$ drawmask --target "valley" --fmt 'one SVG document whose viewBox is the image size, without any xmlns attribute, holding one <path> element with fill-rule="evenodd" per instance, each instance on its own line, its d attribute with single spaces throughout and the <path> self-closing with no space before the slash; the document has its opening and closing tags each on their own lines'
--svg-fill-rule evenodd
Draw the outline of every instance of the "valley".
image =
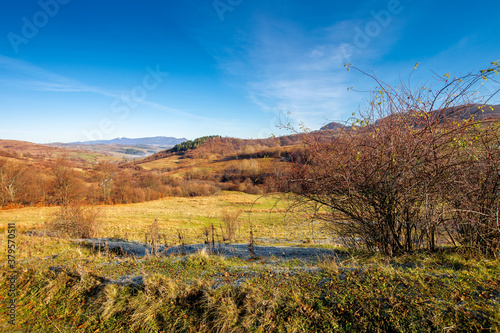
<svg viewBox="0 0 500 333">
<path fill-rule="evenodd" d="M 5 332 L 54 331 L 102 332 L 211 331 L 419 331 L 453 326 L 460 330 L 498 329 L 500 322 L 498 315 L 500 270 L 497 257 L 480 253 L 458 243 L 469 244 L 458 228 L 452 232 L 453 220 L 435 227 L 432 241 L 410 250 L 402 246 L 396 254 L 398 243 L 373 243 L 381 233 L 344 232 L 370 218 L 373 192 L 361 203 L 366 210 L 360 215 L 332 208 L 337 196 L 326 199 L 325 193 L 341 190 L 344 184 L 330 179 L 342 173 L 343 163 L 350 163 L 349 175 L 373 164 L 359 164 L 372 150 L 338 162 L 354 143 L 360 152 L 358 141 L 368 132 L 372 149 L 388 122 L 381 121 L 373 125 L 327 126 L 322 130 L 269 139 L 250 140 L 213 136 L 187 141 L 138 159 L 126 159 L 110 150 L 139 146 L 94 145 L 59 147 L 4 140 L 0 142 L 0 171 L 2 190 L 1 229 L 5 236 L 0 241 L 2 247 L 9 245 L 12 251 L 2 253 L 1 273 L 15 283 L 1 286 L 2 295 L 14 290 L 16 325 L 0 320 L 0 330 Z M 479 129 L 485 141 L 498 139 L 497 123 L 488 116 L 482 120 L 482 128 L 454 119 L 450 126 L 461 126 L 462 140 L 475 137 Z M 411 231 L 395 238 L 402 244 L 410 237 L 422 237 Z M 480 151 L 483 146 L 471 142 L 467 151 Z M 367 181 L 348 191 L 362 191 Z M 417 121 L 403 119 L 419 129 Z M 398 163 L 393 154 L 390 160 L 389 166 Z M 386 173 L 376 181 L 385 184 Z M 449 126 L 439 120 L 439 129 Z M 376 228 L 384 229 L 384 219 Z"/>
</svg>

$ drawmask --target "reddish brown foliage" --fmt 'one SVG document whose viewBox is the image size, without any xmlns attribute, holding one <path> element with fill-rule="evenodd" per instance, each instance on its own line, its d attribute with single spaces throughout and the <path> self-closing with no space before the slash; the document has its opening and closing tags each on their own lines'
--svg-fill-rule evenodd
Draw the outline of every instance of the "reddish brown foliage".
<svg viewBox="0 0 500 333">
<path fill-rule="evenodd" d="M 315 135 L 304 135 L 308 153 L 292 156 L 292 171 L 276 176 L 278 189 L 299 194 L 299 203 L 315 209 L 327 208 L 331 215 L 316 215 L 331 223 L 344 239 L 352 245 L 362 245 L 389 254 L 396 252 L 408 252 L 424 247 L 430 250 L 436 250 L 437 240 L 446 237 L 451 241 L 485 253 L 493 253 L 500 248 L 500 230 L 498 223 L 500 212 L 500 125 L 493 120 L 475 121 L 469 110 L 477 111 L 476 101 L 470 102 L 471 90 L 475 90 L 484 76 L 495 72 L 494 70 L 451 80 L 442 80 L 443 87 L 431 93 L 425 86 L 410 90 L 406 84 L 393 88 L 373 77 L 380 86 L 361 119 L 357 120 L 356 130 L 345 130 L 343 134 L 326 143 Z"/>
</svg>

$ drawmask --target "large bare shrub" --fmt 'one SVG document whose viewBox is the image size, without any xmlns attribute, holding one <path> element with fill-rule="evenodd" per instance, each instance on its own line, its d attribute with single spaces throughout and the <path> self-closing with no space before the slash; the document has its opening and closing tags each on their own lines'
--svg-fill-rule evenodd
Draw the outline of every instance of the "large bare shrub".
<svg viewBox="0 0 500 333">
<path fill-rule="evenodd" d="M 463 132 L 455 144 L 459 146 L 457 162 L 454 166 L 450 178 L 450 184 L 443 193 L 446 200 L 452 208 L 449 218 L 453 234 L 460 243 L 473 250 L 486 254 L 496 254 L 500 248 L 500 140 L 500 121 L 492 124 L 478 123 Z"/>
<path fill-rule="evenodd" d="M 99 225 L 98 220 L 99 216 L 99 212 L 94 206 L 84 206 L 72 204 L 68 204 L 60 207 L 58 211 L 46 222 L 46 226 L 49 231 L 61 237 L 78 238 L 93 238 L 97 236 Z"/>
<path fill-rule="evenodd" d="M 498 202 L 492 198 L 499 198 L 498 177 L 498 154 L 492 154 L 493 144 L 476 144 L 464 148 L 463 141 L 478 137 L 483 138 L 483 134 L 472 135 L 475 127 L 481 123 L 486 127 L 491 120 L 475 121 L 474 114 L 480 111 L 487 99 L 481 100 L 476 93 L 481 82 L 496 74 L 499 67 L 496 62 L 487 70 L 453 79 L 448 75 L 431 85 L 422 85 L 411 88 L 411 84 L 402 83 L 396 87 L 390 86 L 371 74 L 363 73 L 374 79 L 378 86 L 352 127 L 345 128 L 342 133 L 325 142 L 323 133 L 306 133 L 303 138 L 308 151 L 307 158 L 292 159 L 292 171 L 284 175 L 278 174 L 276 180 L 281 189 L 298 195 L 299 203 L 318 209 L 331 211 L 329 215 L 320 214 L 321 218 L 326 219 L 343 238 L 387 254 L 412 251 L 424 247 L 434 251 L 439 236 L 456 234 L 461 243 L 479 245 L 478 241 L 471 242 L 470 231 L 474 238 L 499 238 L 491 229 L 496 211 L 498 222 Z M 466 190 L 466 182 L 483 185 L 482 192 Z M 465 197 L 456 194 L 454 187 L 471 194 Z M 489 240 L 488 247 L 499 243 Z M 489 174 L 490 178 L 480 181 L 485 174 Z M 470 163 L 472 157 L 477 163 Z"/>
</svg>

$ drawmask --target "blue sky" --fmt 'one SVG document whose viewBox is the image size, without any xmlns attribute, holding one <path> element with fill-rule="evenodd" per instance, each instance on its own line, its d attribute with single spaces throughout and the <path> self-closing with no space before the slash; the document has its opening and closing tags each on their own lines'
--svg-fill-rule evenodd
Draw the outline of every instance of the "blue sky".
<svg viewBox="0 0 500 333">
<path fill-rule="evenodd" d="M 286 113 L 294 125 L 303 122 L 308 128 L 316 129 L 328 121 L 346 121 L 366 95 L 346 90 L 351 86 L 369 89 L 375 86 L 362 75 L 345 71 L 344 63 L 349 62 L 365 70 L 373 69 L 382 80 L 395 83 L 410 72 L 417 61 L 421 63 L 415 80 L 432 80 L 433 72 L 462 74 L 483 68 L 500 58 L 500 37 L 496 15 L 500 8 L 499 1 L 452 1 L 408 0 L 373 1 L 291 0 L 185 0 L 181 1 L 159 0 L 3 0 L 0 4 L 0 138 L 31 141 L 40 143 L 81 141 L 121 137 L 170 136 L 192 138 L 213 134 L 246 138 L 255 138 L 284 133 L 275 126 Z"/>
</svg>

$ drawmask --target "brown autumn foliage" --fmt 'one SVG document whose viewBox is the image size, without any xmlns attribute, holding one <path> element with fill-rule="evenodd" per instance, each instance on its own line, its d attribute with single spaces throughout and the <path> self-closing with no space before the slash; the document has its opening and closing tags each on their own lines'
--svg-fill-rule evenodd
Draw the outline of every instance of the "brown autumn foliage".
<svg viewBox="0 0 500 333">
<path fill-rule="evenodd" d="M 157 170 L 148 171 L 137 165 L 126 163 L 107 162 L 103 161 L 92 164 L 66 158 L 48 157 L 43 160 L 34 160 L 8 151 L 0 159 L 0 209 L 18 208 L 28 206 L 36 206 L 67 205 L 72 203 L 103 204 L 134 203 L 158 199 L 167 196 L 183 196 L 187 197 L 213 195 L 222 189 L 236 190 L 241 189 L 240 183 L 244 183 L 248 177 L 238 171 L 238 177 L 228 177 L 228 181 L 221 182 L 223 175 L 205 170 L 189 170 L 185 172 L 183 177 L 172 177 L 165 175 L 165 171 Z M 251 185 L 244 184 L 244 189 L 252 192 L 256 192 Z M 249 173 L 253 168 L 246 167 Z M 250 173 L 255 175 L 255 170 Z"/>
<path fill-rule="evenodd" d="M 8 160 L 0 160 L 0 199 L 3 206 L 7 202 L 15 202 L 24 190 L 26 186 L 26 178 L 25 174 L 27 170 L 26 166 L 20 164 L 14 161 Z"/>
<path fill-rule="evenodd" d="M 161 170 L 145 170 L 139 166 L 109 162 L 100 162 L 90 165 L 63 158 L 50 159 L 40 162 L 28 161 L 24 159 L 0 158 L 0 209 L 8 209 L 29 206 L 37 206 L 66 205 L 80 202 L 90 204 L 127 204 L 159 199 L 168 196 L 181 196 L 188 197 L 212 195 L 224 190 L 245 191 L 249 193 L 262 193 L 266 191 L 264 180 L 267 176 L 267 171 L 262 168 L 256 160 L 242 160 L 239 166 L 225 170 L 211 170 L 204 168 L 192 168 L 182 172 L 180 177 L 171 177 Z"/>
<path fill-rule="evenodd" d="M 296 194 L 297 205 L 309 206 L 316 211 L 327 210 L 329 214 L 317 214 L 316 218 L 325 219 L 349 246 L 361 246 L 388 254 L 410 252 L 419 249 L 437 250 L 439 240 L 447 240 L 463 248 L 488 254 L 497 253 L 500 248 L 500 228 L 498 224 L 500 209 L 500 119 L 475 120 L 474 113 L 481 111 L 490 96 L 479 103 L 474 94 L 481 82 L 491 78 L 499 71 L 498 61 L 485 71 L 453 79 L 446 77 L 431 87 L 420 86 L 413 89 L 404 84 L 394 88 L 371 76 L 379 87 L 353 128 L 326 142 L 315 134 L 303 135 L 309 153 L 292 158 L 291 171 L 278 173 L 275 179 L 278 190 Z"/>
</svg>

